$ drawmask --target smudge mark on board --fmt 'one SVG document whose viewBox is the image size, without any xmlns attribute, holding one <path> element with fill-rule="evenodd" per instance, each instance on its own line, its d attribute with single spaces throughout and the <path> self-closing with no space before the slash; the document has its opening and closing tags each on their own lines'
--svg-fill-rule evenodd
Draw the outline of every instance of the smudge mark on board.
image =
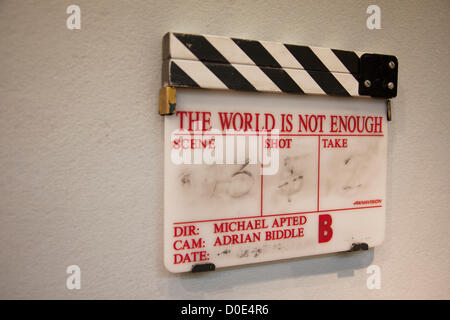
<svg viewBox="0 0 450 320">
<path fill-rule="evenodd" d="M 227 249 L 217 254 L 219 256 L 223 254 L 226 255 L 232 252 L 231 251 L 230 249 Z"/>
<path fill-rule="evenodd" d="M 254 179 L 251 173 L 247 171 L 243 171 L 235 172 L 231 178 L 231 181 L 228 188 L 228 193 L 231 197 L 235 198 L 239 198 L 249 193 L 254 183 Z"/>
<path fill-rule="evenodd" d="M 191 183 L 191 177 L 190 173 L 183 173 L 181 176 L 180 180 L 182 185 L 185 186 L 189 186 Z"/>
<path fill-rule="evenodd" d="M 248 257 L 249 250 L 247 249 L 242 252 L 241 253 L 239 256 L 239 258 L 243 258 Z"/>
<path fill-rule="evenodd" d="M 280 178 L 282 183 L 278 187 L 280 192 L 281 192 L 287 196 L 287 201 L 290 202 L 292 201 L 291 197 L 302 189 L 303 185 L 303 173 L 304 169 L 302 166 L 301 156 L 296 156 L 292 157 L 288 156 L 284 158 L 282 170 Z"/>
<path fill-rule="evenodd" d="M 259 248 L 255 249 L 254 250 L 253 248 L 252 253 L 255 258 L 259 256 L 262 252 L 263 251 Z"/>
</svg>

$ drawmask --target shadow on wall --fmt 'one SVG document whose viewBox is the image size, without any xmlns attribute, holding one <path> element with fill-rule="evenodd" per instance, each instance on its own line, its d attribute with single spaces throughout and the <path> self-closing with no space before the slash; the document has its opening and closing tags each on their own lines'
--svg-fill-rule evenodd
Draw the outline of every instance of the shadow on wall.
<svg viewBox="0 0 450 320">
<path fill-rule="evenodd" d="M 278 280 L 296 279 L 309 276 L 336 273 L 338 278 L 354 276 L 354 270 L 359 269 L 366 268 L 371 265 L 374 257 L 374 248 L 367 251 L 361 251 L 353 253 L 348 253 L 344 252 L 308 257 L 283 260 L 276 262 L 269 262 L 237 267 L 222 268 L 212 272 L 191 274 L 193 273 L 188 273 L 173 275 L 177 280 L 169 282 L 169 294 L 175 297 L 181 295 L 191 295 L 185 299 L 197 297 L 198 299 L 209 292 L 213 292 L 217 293 L 218 288 L 225 290 L 256 283 Z M 212 298 L 206 296 L 203 298 Z"/>
</svg>

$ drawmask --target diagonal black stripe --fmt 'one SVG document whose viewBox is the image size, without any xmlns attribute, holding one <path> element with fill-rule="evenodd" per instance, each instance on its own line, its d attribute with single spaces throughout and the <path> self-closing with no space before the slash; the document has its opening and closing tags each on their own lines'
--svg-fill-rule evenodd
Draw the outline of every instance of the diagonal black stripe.
<svg viewBox="0 0 450 320">
<path fill-rule="evenodd" d="M 273 57 L 262 45 L 260 42 L 256 41 L 237 39 L 231 38 L 247 55 L 274 83 L 278 86 L 281 91 L 291 93 L 305 93 L 290 76 L 286 72 L 281 66 Z"/>
<path fill-rule="evenodd" d="M 312 71 L 306 70 L 310 75 L 322 89 L 327 95 L 350 96 L 349 92 L 346 90 L 334 76 L 334 75 L 329 72 L 316 71 Z"/>
<path fill-rule="evenodd" d="M 170 85 L 177 85 L 191 87 L 199 87 L 199 85 L 181 69 L 176 63 L 172 61 L 171 63 L 170 74 Z"/>
<path fill-rule="evenodd" d="M 244 77 L 230 64 L 223 64 L 217 63 L 203 62 L 206 67 L 212 72 L 230 89 L 237 90 L 252 91 L 256 91 L 256 88 Z"/>
<path fill-rule="evenodd" d="M 201 61 L 224 63 L 229 63 L 225 57 L 203 36 L 188 34 L 183 34 L 175 33 L 174 35 Z"/>
<path fill-rule="evenodd" d="M 262 67 L 261 69 L 278 87 L 282 91 L 287 93 L 291 93 L 304 94 L 304 92 L 291 77 L 287 74 L 285 70 L 281 68 Z"/>
<path fill-rule="evenodd" d="M 305 70 L 310 71 L 317 71 L 330 72 L 326 67 L 310 48 L 306 46 L 288 45 L 286 44 L 285 46 L 291 53 L 301 64 Z"/>
<path fill-rule="evenodd" d="M 352 73 L 356 80 L 358 80 L 359 70 L 359 62 L 360 60 L 356 53 L 351 51 L 346 51 L 334 49 L 332 49 L 333 52 L 349 71 L 351 73 Z"/>
<path fill-rule="evenodd" d="M 288 45 L 284 45 L 318 84 L 326 94 L 331 95 L 338 95 L 351 96 L 346 90 L 314 53 L 309 47 L 304 46 Z"/>
<path fill-rule="evenodd" d="M 252 91 L 256 91 L 255 87 L 232 66 L 227 60 L 205 37 L 196 35 L 184 34 L 175 34 L 176 37 L 212 72 L 230 89 Z"/>
<path fill-rule="evenodd" d="M 281 66 L 278 62 L 265 48 L 261 43 L 257 41 L 239 39 L 231 38 L 250 58 L 250 59 L 254 61 L 257 66 L 261 66 L 274 67 L 281 68 Z"/>
</svg>

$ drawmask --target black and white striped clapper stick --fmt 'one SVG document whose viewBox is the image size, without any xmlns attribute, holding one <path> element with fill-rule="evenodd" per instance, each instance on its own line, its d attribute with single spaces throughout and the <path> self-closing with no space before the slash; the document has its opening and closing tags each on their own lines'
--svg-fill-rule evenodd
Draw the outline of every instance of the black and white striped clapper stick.
<svg viewBox="0 0 450 320">
<path fill-rule="evenodd" d="M 163 42 L 163 85 L 175 87 L 196 87 L 200 88 L 268 92 L 279 92 L 303 94 L 349 96 L 359 96 L 364 95 L 390 97 L 395 96 L 396 92 L 397 70 L 397 59 L 392 56 L 374 55 L 379 59 L 375 63 L 386 64 L 386 68 L 375 66 L 372 58 L 368 66 L 362 66 L 362 56 L 367 56 L 361 52 L 349 51 L 307 46 L 293 45 L 274 42 L 247 40 L 220 36 L 198 35 L 179 33 L 166 33 Z M 392 78 L 395 83 L 395 89 L 386 89 L 387 95 L 379 92 L 371 94 L 368 80 L 374 89 L 388 87 L 388 80 L 382 77 Z M 371 71 L 367 74 L 368 79 L 362 77 L 362 69 L 391 70 L 388 76 Z M 390 60 L 394 63 L 394 68 L 388 68 Z"/>
</svg>

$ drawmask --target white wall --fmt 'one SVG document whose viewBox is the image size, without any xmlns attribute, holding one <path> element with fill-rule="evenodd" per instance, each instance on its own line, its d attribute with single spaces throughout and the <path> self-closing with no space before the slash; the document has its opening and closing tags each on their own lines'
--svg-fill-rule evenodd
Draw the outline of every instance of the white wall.
<svg viewBox="0 0 450 320">
<path fill-rule="evenodd" d="M 450 298 L 450 251 L 448 247 L 450 220 L 449 181 L 450 92 L 449 61 L 450 1 L 216 1 L 60 1 L 10 1 L 0 1 L 0 298 L 232 298 L 269 299 L 338 298 Z M 161 65 L 161 38 L 168 31 L 201 33 L 392 54 L 399 58 L 399 95 L 393 102 L 393 120 L 389 125 L 389 166 L 386 240 L 383 245 L 364 253 L 350 255 L 338 254 L 257 265 L 198 275 L 172 275 L 163 268 L 162 183 L 163 119 L 157 112 Z M 70 32 L 66 27 L 66 7 L 72 3 L 80 5 L 82 12 L 82 30 Z M 82 290 L 69 291 L 65 288 L 66 266 L 78 264 L 82 271 Z M 366 29 L 366 9 L 371 3 L 381 6 L 382 30 Z M 382 289 L 368 291 L 366 268 L 373 263 L 381 267 Z"/>
</svg>

